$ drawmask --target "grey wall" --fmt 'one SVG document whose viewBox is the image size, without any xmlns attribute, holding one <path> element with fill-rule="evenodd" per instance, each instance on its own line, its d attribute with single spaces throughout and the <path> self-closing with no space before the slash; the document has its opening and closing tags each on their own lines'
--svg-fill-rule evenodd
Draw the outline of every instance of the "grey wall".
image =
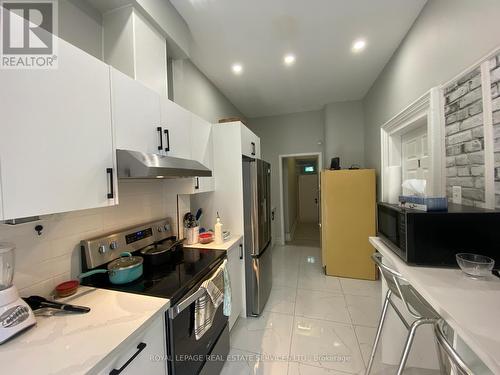
<svg viewBox="0 0 500 375">
<path fill-rule="evenodd" d="M 218 89 L 190 60 L 184 59 L 173 61 L 172 71 L 173 73 L 173 100 L 180 105 L 210 122 L 215 123 L 221 118 L 237 116 L 244 117 L 239 111 Z"/>
<path fill-rule="evenodd" d="M 341 159 L 341 167 L 347 168 L 355 164 L 362 166 L 364 163 L 364 128 L 363 109 L 362 102 L 358 101 L 332 103 L 325 106 L 325 165 L 329 167 L 329 161 L 332 157 L 339 156 Z"/>
<path fill-rule="evenodd" d="M 500 45 L 500 34 L 498 30 L 500 7 L 500 0 L 429 0 L 407 35 L 364 99 L 365 131 L 365 164 L 369 167 L 375 167 L 380 171 L 380 127 L 392 117 L 431 88 L 448 81 L 492 50 Z"/>
<path fill-rule="evenodd" d="M 99 12 L 92 8 L 85 2 L 74 0 L 60 0 L 58 3 L 58 35 L 63 39 L 90 54 L 100 59 L 103 57 L 102 44 L 102 18 Z"/>
<path fill-rule="evenodd" d="M 281 224 L 280 218 L 281 206 L 280 200 L 279 167 L 279 155 L 300 153 L 323 152 L 324 126 L 324 112 L 321 110 L 300 113 L 249 119 L 249 127 L 260 137 L 262 158 L 271 163 L 272 169 L 271 183 L 272 197 L 272 206 L 277 208 L 276 219 L 273 236 L 275 239 L 279 239 Z"/>
</svg>

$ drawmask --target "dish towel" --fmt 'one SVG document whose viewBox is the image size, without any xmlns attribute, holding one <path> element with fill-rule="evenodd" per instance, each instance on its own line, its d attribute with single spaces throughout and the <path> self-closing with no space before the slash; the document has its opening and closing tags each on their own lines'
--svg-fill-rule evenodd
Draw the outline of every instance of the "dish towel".
<svg viewBox="0 0 500 375">
<path fill-rule="evenodd" d="M 195 322 L 194 329 L 196 341 L 198 340 L 211 328 L 215 314 L 218 308 L 224 300 L 224 272 L 226 268 L 226 259 L 223 263 L 211 278 L 203 282 L 200 288 L 205 290 L 205 293 L 195 302 L 195 314 L 194 318 Z"/>
<path fill-rule="evenodd" d="M 228 317 L 230 316 L 231 312 L 231 295 L 232 297 L 231 288 L 231 284 L 230 279 L 229 272 L 226 265 L 227 260 L 225 260 L 223 264 L 224 268 L 223 272 L 224 282 L 224 297 L 223 314 Z"/>
</svg>

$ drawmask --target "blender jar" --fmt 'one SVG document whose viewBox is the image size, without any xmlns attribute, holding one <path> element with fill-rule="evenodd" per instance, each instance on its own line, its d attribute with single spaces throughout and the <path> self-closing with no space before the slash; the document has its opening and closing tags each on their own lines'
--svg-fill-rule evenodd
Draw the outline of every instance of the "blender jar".
<svg viewBox="0 0 500 375">
<path fill-rule="evenodd" d="M 11 243 L 0 242 L 0 291 L 10 288 L 12 285 L 14 273 L 14 255 L 15 245 Z"/>
</svg>

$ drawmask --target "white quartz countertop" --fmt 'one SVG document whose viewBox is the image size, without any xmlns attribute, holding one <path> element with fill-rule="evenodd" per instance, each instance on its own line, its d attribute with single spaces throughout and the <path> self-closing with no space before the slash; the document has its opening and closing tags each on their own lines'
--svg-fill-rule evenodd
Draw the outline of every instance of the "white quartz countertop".
<svg viewBox="0 0 500 375">
<path fill-rule="evenodd" d="M 217 244 L 214 242 L 212 242 L 208 244 L 201 244 L 199 243 L 191 245 L 183 245 L 184 248 L 195 248 L 204 249 L 219 250 L 223 250 L 227 251 L 228 250 L 232 247 L 239 241 L 243 238 L 242 237 L 241 235 L 234 235 L 229 238 L 230 239 L 225 240 L 223 244 Z"/>
<path fill-rule="evenodd" d="M 370 242 L 411 284 L 457 333 L 477 356 L 488 366 L 493 373 L 500 374 L 500 279 L 493 275 L 483 280 L 474 279 L 466 275 L 459 269 L 434 268 L 410 266 L 405 263 L 383 243 L 381 239 L 376 237 L 371 237 Z"/>
<path fill-rule="evenodd" d="M 164 312 L 169 306 L 169 300 L 165 299 L 134 294 L 86 287 L 80 287 L 76 295 L 66 299 L 67 303 L 86 306 L 92 308 L 88 314 L 59 314 L 48 317 L 37 317 L 37 325 L 6 343 L 0 346 L 1 374 L 85 374 L 101 363 L 130 336 Z"/>
</svg>

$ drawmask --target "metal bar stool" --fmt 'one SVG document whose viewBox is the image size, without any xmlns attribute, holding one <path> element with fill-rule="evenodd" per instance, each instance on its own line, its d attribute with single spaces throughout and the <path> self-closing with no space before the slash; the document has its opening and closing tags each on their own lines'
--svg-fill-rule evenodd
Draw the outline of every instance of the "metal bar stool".
<svg viewBox="0 0 500 375">
<path fill-rule="evenodd" d="M 371 354 L 365 375 L 369 375 L 371 371 L 385 320 L 389 303 L 409 332 L 406 341 L 399 365 L 397 375 L 401 375 L 405 367 L 415 335 L 417 328 L 426 324 L 434 324 L 438 321 L 439 316 L 434 310 L 409 283 L 400 273 L 382 263 L 382 255 L 379 253 L 374 253 L 372 257 L 387 284 L 388 288 L 383 306 Z M 403 302 L 405 309 L 414 320 L 409 323 L 405 318 L 393 300 L 393 296 L 399 299 Z"/>
<path fill-rule="evenodd" d="M 454 349 L 447 339 L 444 330 L 444 320 L 439 320 L 435 325 L 435 333 L 439 351 L 439 357 L 441 372 L 443 374 L 470 375 L 475 375 L 472 371 L 462 359 Z"/>
</svg>

